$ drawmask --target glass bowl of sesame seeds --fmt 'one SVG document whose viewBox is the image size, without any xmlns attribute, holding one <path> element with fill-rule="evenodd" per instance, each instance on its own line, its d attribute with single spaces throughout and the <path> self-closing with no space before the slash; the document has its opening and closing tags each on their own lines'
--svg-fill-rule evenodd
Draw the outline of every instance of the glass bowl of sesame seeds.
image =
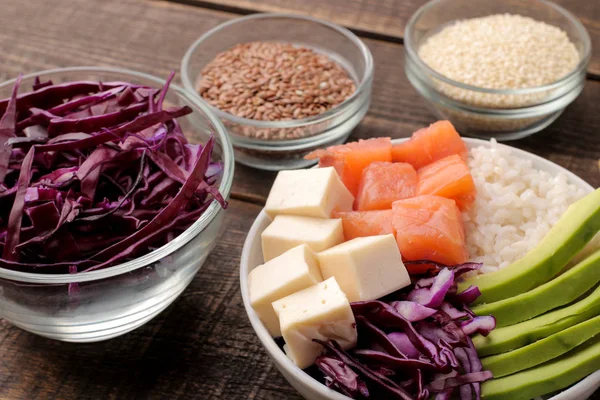
<svg viewBox="0 0 600 400">
<path fill-rule="evenodd" d="M 433 0 L 421 7 L 411 18 L 405 30 L 405 72 L 412 85 L 428 102 L 432 110 L 438 117 L 450 120 L 462 135 L 501 140 L 512 140 L 522 138 L 542 130 L 558 118 L 563 111 L 582 91 L 591 52 L 590 38 L 582 24 L 570 13 L 554 3 L 544 0 L 507 1 L 487 0 Z"/>
<path fill-rule="evenodd" d="M 181 73 L 184 88 L 198 100 L 207 105 L 223 122 L 233 143 L 236 161 L 259 169 L 274 170 L 303 168 L 313 164 L 315 160 L 304 160 L 304 155 L 317 148 L 343 143 L 366 114 L 370 103 L 373 73 L 373 60 L 370 51 L 358 37 L 343 27 L 311 17 L 286 14 L 271 13 L 251 15 L 226 22 L 205 33 L 191 46 L 182 60 Z"/>
</svg>

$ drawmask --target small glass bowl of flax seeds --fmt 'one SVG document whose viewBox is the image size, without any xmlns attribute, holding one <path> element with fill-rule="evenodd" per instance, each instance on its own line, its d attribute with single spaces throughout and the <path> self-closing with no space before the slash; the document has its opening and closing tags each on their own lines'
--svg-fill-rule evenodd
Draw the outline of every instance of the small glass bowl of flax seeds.
<svg viewBox="0 0 600 400">
<path fill-rule="evenodd" d="M 434 0 L 426 4 L 413 15 L 405 29 L 405 71 L 410 82 L 429 103 L 437 117 L 450 120 L 461 134 L 478 137 L 505 140 L 519 139 L 537 132 L 551 124 L 582 91 L 591 52 L 590 38 L 582 24 L 570 13 L 554 3 L 544 0 L 501 1 L 495 0 Z"/>
<path fill-rule="evenodd" d="M 372 54 L 361 40 L 345 28 L 315 18 L 284 14 L 256 14 L 227 22 L 205 33 L 190 48 L 182 60 L 181 75 L 185 89 L 210 108 L 222 121 L 232 139 L 236 161 L 259 169 L 274 170 L 304 168 L 315 162 L 303 159 L 304 155 L 317 148 L 343 143 L 366 113 L 370 103 L 373 72 Z"/>
</svg>

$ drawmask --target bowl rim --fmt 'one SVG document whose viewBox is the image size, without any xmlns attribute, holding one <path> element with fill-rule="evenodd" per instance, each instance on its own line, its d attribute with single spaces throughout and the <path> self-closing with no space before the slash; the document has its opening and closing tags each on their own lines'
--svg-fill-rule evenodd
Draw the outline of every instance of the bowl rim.
<svg viewBox="0 0 600 400">
<path fill-rule="evenodd" d="M 248 275 L 250 267 L 248 262 L 252 245 L 260 235 L 259 229 L 264 222 L 270 220 L 263 208 L 253 223 L 245 240 L 240 260 L 240 287 L 243 301 L 247 316 L 256 335 L 267 352 L 281 370 L 285 371 L 284 376 L 291 376 L 305 387 L 329 400 L 348 400 L 349 398 L 325 386 L 296 366 L 277 345 L 250 305 L 248 285 Z M 534 162 L 540 170 L 556 170 L 566 173 L 569 182 L 588 191 L 595 190 L 590 184 L 569 170 L 549 160 L 526 151 L 501 143 L 493 143 L 489 140 L 469 138 L 463 138 L 469 149 L 478 146 L 495 147 L 509 150 L 512 154 Z M 579 397 L 574 397 L 592 386 L 600 387 L 600 370 L 589 375 L 574 385 L 547 400 L 579 400 Z M 409 138 L 393 139 L 392 143 L 397 143 L 407 140 Z"/>
<path fill-rule="evenodd" d="M 202 232 L 222 210 L 220 204 L 214 199 L 204 213 L 187 229 L 170 242 L 151 252 L 129 261 L 105 269 L 75 274 L 48 274 L 32 273 L 12 270 L 0 267 L 0 279 L 31 283 L 54 284 L 64 284 L 78 282 L 86 282 L 109 278 L 147 266 L 173 253 Z M 222 123 L 205 105 L 200 103 L 179 85 L 171 84 L 168 88 L 192 105 L 195 110 L 203 113 L 213 126 L 215 136 L 220 140 L 220 144 L 223 149 L 223 175 L 219 189 L 224 198 L 228 199 L 232 187 L 234 171 L 234 153 L 231 141 Z M 40 71 L 24 75 L 22 79 L 29 79 L 38 76 L 42 78 L 47 75 L 52 74 L 76 72 L 105 73 L 120 74 L 154 82 L 159 87 L 165 86 L 165 80 L 149 74 L 122 68 L 86 66 L 76 66 L 72 67 L 59 68 Z M 0 83 L 0 89 L 13 85 L 17 78 Z"/>
<path fill-rule="evenodd" d="M 181 62 L 180 73 L 184 89 L 201 102 L 220 118 L 241 125 L 245 125 L 261 129 L 301 128 L 320 123 L 341 113 L 351 103 L 362 96 L 364 92 L 368 90 L 374 73 L 374 63 L 371 51 L 359 37 L 343 26 L 310 16 L 292 14 L 288 13 L 258 13 L 233 19 L 220 24 L 202 34 L 187 50 Z M 355 91 L 341 103 L 321 114 L 301 119 L 281 121 L 261 121 L 240 117 L 221 110 L 207 102 L 197 93 L 196 88 L 189 76 L 189 65 L 192 57 L 198 48 L 204 41 L 228 27 L 232 25 L 253 20 L 269 19 L 286 18 L 307 21 L 324 26 L 336 31 L 347 39 L 359 49 L 365 62 L 365 70 L 364 75 L 357 84 Z M 242 140 L 253 140 L 235 134 Z M 291 142 L 305 138 L 286 140 L 287 143 Z M 315 137 L 320 135 L 318 134 L 309 137 Z"/>
<path fill-rule="evenodd" d="M 411 84 L 419 94 L 432 103 L 437 104 L 455 111 L 461 112 L 490 119 L 511 119 L 534 118 L 558 111 L 564 109 L 580 95 L 583 90 L 585 83 L 585 79 L 573 79 L 573 82 L 564 82 L 570 84 L 567 90 L 558 97 L 547 99 L 537 103 L 515 108 L 493 108 L 482 106 L 475 106 L 453 98 L 445 94 L 426 82 L 418 72 L 413 72 L 414 68 L 411 66 L 410 61 L 405 64 L 405 72 Z"/>
<path fill-rule="evenodd" d="M 546 7 L 554 10 L 563 16 L 573 25 L 583 44 L 583 55 L 576 67 L 565 76 L 554 82 L 544 85 L 526 88 L 510 89 L 495 89 L 478 87 L 456 81 L 441 74 L 425 63 L 418 54 L 418 50 L 415 46 L 412 31 L 416 23 L 423 14 L 443 1 L 448 0 L 430 0 L 416 11 L 409 20 L 404 31 L 404 41 L 405 51 L 409 58 L 418 65 L 419 69 L 439 80 L 450 85 L 474 92 L 502 95 L 515 95 L 532 94 L 546 91 L 558 88 L 567 83 L 577 75 L 583 72 L 585 73 L 591 57 L 592 46 L 589 34 L 578 18 L 561 6 L 546 0 L 535 0 Z"/>
</svg>

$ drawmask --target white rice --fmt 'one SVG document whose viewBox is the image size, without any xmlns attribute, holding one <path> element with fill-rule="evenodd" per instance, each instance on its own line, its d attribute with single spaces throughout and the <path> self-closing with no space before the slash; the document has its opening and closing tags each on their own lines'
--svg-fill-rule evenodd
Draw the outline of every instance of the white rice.
<svg viewBox="0 0 600 400">
<path fill-rule="evenodd" d="M 468 163 L 477 189 L 475 205 L 467 212 L 463 213 L 465 224 L 467 246 L 472 260 L 484 263 L 483 272 L 490 272 L 506 266 L 519 259 L 536 246 L 565 211 L 569 205 L 583 197 L 587 193 L 575 185 L 569 183 L 566 173 L 561 173 L 555 176 L 533 167 L 531 161 L 520 158 L 501 148 L 492 140 L 492 148 L 482 146 L 471 149 Z"/>
</svg>

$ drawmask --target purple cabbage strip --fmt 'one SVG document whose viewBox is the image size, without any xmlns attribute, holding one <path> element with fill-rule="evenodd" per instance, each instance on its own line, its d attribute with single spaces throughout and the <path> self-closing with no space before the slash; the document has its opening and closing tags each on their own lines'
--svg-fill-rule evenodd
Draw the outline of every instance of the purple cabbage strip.
<svg viewBox="0 0 600 400">
<path fill-rule="evenodd" d="M 52 137 L 61 134 L 75 132 L 92 133 L 102 129 L 118 125 L 129 121 L 134 118 L 139 114 L 147 110 L 148 104 L 144 102 L 135 104 L 110 113 L 97 115 L 83 118 L 72 119 L 66 118 L 52 118 L 49 123 L 48 128 L 48 134 Z"/>
<path fill-rule="evenodd" d="M 71 296 L 75 296 L 79 294 L 80 292 L 79 284 L 76 282 L 74 283 L 69 283 L 68 286 L 68 295 Z M 76 274 L 77 272 L 77 266 L 73 265 L 69 267 L 69 273 L 72 274 Z"/>
<path fill-rule="evenodd" d="M 32 86 L 32 90 L 35 91 L 36 91 L 45 87 L 54 85 L 52 84 L 54 83 L 50 80 L 43 82 L 40 81 L 39 77 L 36 76 L 34 79 L 34 83 Z"/>
<path fill-rule="evenodd" d="M 140 248 L 148 245 L 154 240 L 164 234 L 173 230 L 175 226 L 184 221 L 192 219 L 193 220 L 197 219 L 206 209 L 209 203 L 205 203 L 202 208 L 185 214 L 181 214 L 169 223 L 158 228 L 153 231 L 147 236 L 139 238 L 136 242 L 131 243 L 127 248 L 123 248 L 120 252 L 108 260 L 87 269 L 84 272 L 96 270 L 112 265 L 117 261 L 130 254 L 137 254 Z M 128 237 L 110 247 L 118 247 L 119 244 L 127 241 L 130 238 Z"/>
<path fill-rule="evenodd" d="M 397 312 L 410 322 L 414 322 L 422 320 L 427 318 L 431 316 L 436 313 L 435 309 L 426 307 L 416 302 L 412 301 L 395 301 L 390 304 Z"/>
<path fill-rule="evenodd" d="M 376 344 L 383 348 L 387 353 L 400 358 L 408 358 L 401 348 L 397 346 L 395 342 L 383 331 L 370 322 L 368 319 L 358 314 L 355 318 L 357 325 L 360 329 L 361 333 L 361 337 L 365 336 L 372 340 Z"/>
<path fill-rule="evenodd" d="M 434 361 L 437 366 L 445 364 L 440 360 L 437 348 L 434 344 L 419 334 L 412 324 L 397 313 L 395 309 L 388 304 L 378 301 L 370 301 L 366 302 L 357 302 L 350 304 L 355 315 L 362 315 L 377 325 L 388 328 L 396 328 L 406 333 L 409 339 L 414 346 L 427 357 Z"/>
<path fill-rule="evenodd" d="M 111 130 L 106 130 L 101 133 L 83 139 L 66 142 L 47 144 L 38 146 L 37 151 L 43 152 L 56 151 L 71 151 L 77 149 L 99 146 L 107 142 L 121 139 L 121 135 L 130 130 L 143 129 L 159 123 L 163 123 L 171 119 L 180 117 L 191 113 L 192 109 L 187 106 L 177 109 L 169 110 L 138 116 L 135 120 Z"/>
<path fill-rule="evenodd" d="M 435 371 L 439 371 L 440 367 L 435 365 L 430 361 L 415 359 L 398 358 L 383 352 L 373 350 L 359 349 L 353 352 L 357 357 L 367 363 L 379 363 L 386 366 L 387 368 L 396 369 L 405 369 L 412 370 L 417 369 Z"/>
<path fill-rule="evenodd" d="M 366 385 L 355 372 L 344 363 L 344 362 L 332 357 L 321 356 L 316 359 L 315 363 L 327 378 L 326 382 L 329 387 L 333 387 L 339 390 L 340 392 L 349 397 L 354 398 L 358 396 L 369 397 L 369 392 Z"/>
<path fill-rule="evenodd" d="M 25 203 L 25 197 L 31 177 L 31 171 L 35 149 L 33 146 L 27 154 L 23 162 L 17 184 L 17 189 L 14 202 L 10 212 L 8 223 L 8 227 L 6 239 L 4 246 L 2 258 L 8 261 L 17 261 L 18 256 L 15 250 L 18 245 L 21 231 L 23 211 Z"/>
<path fill-rule="evenodd" d="M 113 245 L 108 248 L 101 251 L 93 256 L 92 259 L 99 260 L 104 260 L 122 251 L 127 247 L 142 239 L 146 236 L 150 236 L 156 231 L 161 229 L 164 225 L 168 225 L 179 212 L 182 205 L 195 195 L 196 189 L 203 180 L 204 175 L 210 159 L 210 155 L 215 138 L 211 136 L 203 150 L 203 156 L 198 159 L 192 172 L 178 193 L 166 207 L 145 226 L 131 235 L 126 239 Z"/>
<path fill-rule="evenodd" d="M 161 88 L 160 94 L 155 106 L 157 111 L 161 111 L 162 109 L 164 100 L 168 91 L 170 85 L 175 75 L 175 71 L 172 71 L 166 80 L 165 84 L 162 89 Z"/>
<path fill-rule="evenodd" d="M 27 110 L 33 107 L 42 108 L 46 107 L 49 108 L 62 103 L 64 99 L 69 99 L 81 95 L 89 95 L 89 93 L 106 90 L 121 86 L 131 86 L 131 84 L 123 82 L 117 82 L 103 83 L 101 86 L 98 82 L 86 81 L 78 81 L 74 82 L 69 82 L 61 84 L 50 85 L 34 91 L 22 94 L 17 97 L 17 108 L 23 110 Z M 4 113 L 8 105 L 9 99 L 0 100 L 0 113 Z"/>
<path fill-rule="evenodd" d="M 19 74 L 15 82 L 10 99 L 8 100 L 5 112 L 0 119 L 0 182 L 3 182 L 8 169 L 10 156 L 12 152 L 12 146 L 7 143 L 12 137 L 13 139 L 16 135 L 17 103 L 17 94 L 22 78 L 22 74 Z"/>
<path fill-rule="evenodd" d="M 324 357 L 335 359 L 338 367 L 336 377 L 330 370 L 325 379 L 327 385 L 355 399 L 366 398 L 355 390 L 357 381 L 362 378 L 372 398 L 395 398 L 396 390 L 401 389 L 416 400 L 449 399 L 457 393 L 462 400 L 481 399 L 481 387 L 480 383 L 492 377 L 489 371 L 484 370 L 469 335 L 477 333 L 486 334 L 496 326 L 493 317 L 476 317 L 467 306 L 480 295 L 476 287 L 457 295 L 456 277 L 481 267 L 480 263 L 466 263 L 450 267 L 442 267 L 437 276 L 422 278 L 409 287 L 397 292 L 392 298 L 407 299 L 388 303 L 377 300 L 351 303 L 359 334 L 358 346 L 348 352 L 341 350 L 335 341 L 324 342 L 316 341 L 325 347 Z M 349 368 L 347 379 L 353 386 L 351 391 L 334 383 L 333 379 L 341 379 L 342 366 Z"/>
<path fill-rule="evenodd" d="M 406 334 L 402 332 L 390 332 L 387 336 L 390 341 L 404 354 L 409 358 L 417 358 L 422 354 L 412 343 Z"/>
<path fill-rule="evenodd" d="M 454 301 L 462 304 L 469 305 L 473 303 L 481 294 L 479 288 L 475 286 L 470 286 L 462 292 L 454 296 Z"/>
<path fill-rule="evenodd" d="M 212 136 L 205 145 L 188 144 L 177 119 L 193 112 L 188 106 L 163 110 L 163 103 L 173 77 L 172 73 L 163 87 L 158 89 L 121 82 L 106 83 L 83 81 L 54 84 L 36 79 L 33 92 L 18 94 L 20 76 L 16 81 L 10 98 L 0 101 L 0 141 L 2 145 L 0 153 L 0 198 L 4 207 L 0 209 L 0 267 L 22 271 L 52 273 L 78 273 L 112 266 L 163 246 L 194 223 L 215 200 L 225 207 L 227 203 L 216 187 L 223 170 L 222 164 L 210 160 L 215 141 Z"/>
<path fill-rule="evenodd" d="M 108 99 L 112 97 L 122 90 L 123 92 L 123 87 L 117 87 L 103 92 L 92 95 L 77 98 L 66 102 L 46 110 L 42 110 L 32 107 L 29 111 L 36 110 L 42 111 L 42 113 L 34 113 L 29 117 L 19 122 L 16 126 L 17 130 L 22 130 L 26 128 L 40 123 L 44 121 L 49 122 L 52 118 L 44 118 L 48 115 L 55 116 L 61 116 L 66 113 L 84 106 L 89 106 Z"/>
<path fill-rule="evenodd" d="M 444 311 L 452 320 L 457 320 L 469 317 L 469 315 L 466 311 L 457 309 L 454 305 L 451 304 L 446 301 L 445 301 L 440 305 L 440 310 Z"/>
<path fill-rule="evenodd" d="M 491 331 L 496 328 L 496 319 L 492 316 L 479 316 L 469 320 L 461 323 L 461 327 L 466 335 L 472 335 L 478 333 L 484 336 L 488 336 Z"/>
<path fill-rule="evenodd" d="M 115 204 L 111 206 L 107 212 L 90 216 L 86 216 L 79 219 L 82 221 L 96 221 L 102 218 L 104 218 L 114 213 L 122 207 L 123 205 L 133 194 L 138 185 L 141 183 L 143 176 L 143 170 L 145 166 L 146 160 L 146 151 L 143 152 L 140 158 L 140 165 L 138 174 L 136 179 L 127 193 L 120 197 L 119 201 Z"/>
<path fill-rule="evenodd" d="M 449 389 L 442 392 L 436 393 L 434 400 L 450 400 L 453 390 L 451 389 Z"/>
<path fill-rule="evenodd" d="M 414 397 L 409 394 L 400 386 L 386 376 L 367 367 L 355 359 L 343 350 L 335 340 L 324 342 L 313 338 L 313 341 L 320 344 L 325 348 L 326 354 L 331 354 L 331 356 L 335 357 L 360 374 L 366 379 L 375 383 L 377 387 L 386 392 L 386 399 L 410 400 L 414 400 Z"/>
<path fill-rule="evenodd" d="M 426 307 L 435 308 L 439 307 L 442 303 L 448 292 L 454 284 L 454 273 L 449 269 L 444 267 L 435 278 L 430 288 L 426 288 L 416 289 L 409 293 L 408 298 L 410 300 L 421 304 Z"/>
<path fill-rule="evenodd" d="M 479 372 L 473 372 L 465 374 L 455 377 L 451 377 L 439 380 L 434 381 L 428 384 L 428 388 L 433 392 L 441 392 L 451 388 L 453 388 L 472 383 L 478 383 L 483 382 L 492 378 L 492 373 L 488 371 L 481 371 Z"/>
<path fill-rule="evenodd" d="M 438 310 L 433 316 L 433 319 L 441 326 L 443 331 L 456 338 L 456 342 L 452 343 L 459 347 L 467 345 L 467 341 L 466 336 L 463 330 L 451 317 L 442 310 Z M 447 342 L 450 343 L 450 341 Z"/>
</svg>

